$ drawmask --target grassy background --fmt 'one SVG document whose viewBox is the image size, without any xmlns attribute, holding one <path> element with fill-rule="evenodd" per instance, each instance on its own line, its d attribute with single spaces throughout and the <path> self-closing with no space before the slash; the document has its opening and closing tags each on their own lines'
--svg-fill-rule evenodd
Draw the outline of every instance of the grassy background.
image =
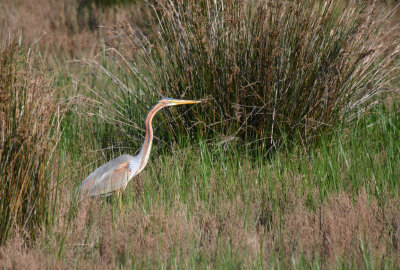
<svg viewBox="0 0 400 270">
<path fill-rule="evenodd" d="M 226 9 L 207 1 L 208 6 L 198 6 L 188 2 L 144 2 L 98 5 L 83 1 L 36 0 L 15 2 L 1 1 L 4 39 L 1 49 L 1 148 L 0 153 L 1 213 L 0 266 L 6 268 L 215 268 L 397 268 L 400 260 L 399 168 L 400 160 L 398 78 L 399 63 L 396 31 L 379 23 L 381 5 L 374 11 L 368 1 L 365 9 L 343 3 L 325 8 L 315 2 L 299 2 L 292 8 L 272 2 L 269 10 L 262 11 L 237 1 Z M 195 107 L 165 109 L 155 117 L 155 144 L 148 167 L 127 186 L 121 212 L 115 197 L 78 200 L 75 187 L 96 167 L 123 153 L 136 154 L 144 135 L 142 119 L 161 94 L 190 98 L 205 98 L 205 104 Z M 348 106 L 362 100 L 355 113 L 347 114 Z M 273 105 L 268 101 L 275 92 L 283 93 Z M 308 9 L 326 20 L 314 21 Z M 262 17 L 270 21 L 267 25 L 255 23 Z M 272 25 L 279 34 L 263 30 Z M 280 110 L 279 117 L 270 118 L 274 110 Z M 268 58 L 279 47 L 283 52 Z M 244 86 L 257 81 L 248 92 Z M 347 48 L 355 49 L 349 54 L 345 53 Z M 126 19 L 130 24 L 118 25 Z M 396 15 L 390 23 L 396 25 Z"/>
</svg>

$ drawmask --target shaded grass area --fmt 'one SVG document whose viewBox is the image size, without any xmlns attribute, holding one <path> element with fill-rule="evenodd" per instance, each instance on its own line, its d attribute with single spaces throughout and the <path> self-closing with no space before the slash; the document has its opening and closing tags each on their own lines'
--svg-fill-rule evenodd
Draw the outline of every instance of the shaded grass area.
<svg viewBox="0 0 400 270">
<path fill-rule="evenodd" d="M 23 266 L 25 257 L 42 258 L 40 266 L 49 266 L 55 260 L 65 266 L 83 268 L 95 265 L 103 267 L 166 267 L 261 268 L 265 267 L 334 268 L 384 267 L 393 268 L 399 263 L 400 228 L 399 173 L 396 164 L 400 163 L 399 117 L 397 105 L 390 110 L 380 108 L 356 122 L 353 126 L 338 130 L 322 139 L 319 146 L 307 151 L 300 147 L 292 146 L 290 151 L 277 153 L 269 160 L 262 151 L 256 155 L 252 152 L 241 151 L 233 145 L 212 146 L 204 144 L 194 146 L 184 142 L 158 156 L 154 155 L 144 173 L 129 184 L 123 199 L 123 210 L 119 211 L 117 198 L 86 200 L 76 203 L 71 195 L 74 185 L 65 184 L 59 204 L 61 210 L 56 214 L 54 226 L 48 231 L 44 230 L 41 237 L 29 247 L 13 238 L 0 252 L 3 265 L 14 263 Z M 19 249 L 16 256 L 5 256 L 14 252 Z M 82 175 L 92 169 L 88 167 Z"/>
</svg>

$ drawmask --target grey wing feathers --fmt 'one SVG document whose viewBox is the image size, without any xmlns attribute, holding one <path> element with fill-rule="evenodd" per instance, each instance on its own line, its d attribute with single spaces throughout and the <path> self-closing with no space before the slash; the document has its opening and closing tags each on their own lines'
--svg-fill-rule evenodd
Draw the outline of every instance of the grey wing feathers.
<svg viewBox="0 0 400 270">
<path fill-rule="evenodd" d="M 125 187 L 129 179 L 130 170 L 129 166 L 130 162 L 133 157 L 129 155 L 123 155 L 112 160 L 101 166 L 94 171 L 86 178 L 85 178 L 80 187 L 80 192 L 86 195 L 92 196 L 103 195 L 108 194 L 115 190 L 119 190 L 121 187 Z"/>
</svg>

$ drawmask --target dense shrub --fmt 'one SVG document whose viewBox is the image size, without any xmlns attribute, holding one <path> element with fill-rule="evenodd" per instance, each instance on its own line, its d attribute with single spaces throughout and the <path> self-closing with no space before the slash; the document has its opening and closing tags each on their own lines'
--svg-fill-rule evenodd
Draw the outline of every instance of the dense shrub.
<svg viewBox="0 0 400 270">
<path fill-rule="evenodd" d="M 93 31 L 98 27 L 100 23 L 99 18 L 102 13 L 98 11 L 123 5 L 130 4 L 130 5 L 134 4 L 139 1 L 131 0 L 77 0 L 78 5 L 77 6 L 77 20 L 81 29 L 87 27 L 92 31 Z"/>
<path fill-rule="evenodd" d="M 133 3 L 138 1 L 132 0 L 77 0 L 78 4 L 80 8 L 88 8 L 93 5 L 99 6 L 102 7 L 108 7 L 116 5 L 124 4 L 129 3 Z"/>
<path fill-rule="evenodd" d="M 140 125 L 145 114 L 131 107 L 152 103 L 163 95 L 178 98 L 202 98 L 208 100 L 201 106 L 194 107 L 188 112 L 179 117 L 177 113 L 187 112 L 187 106 L 179 108 L 165 120 L 166 136 L 186 135 L 185 125 L 195 120 L 194 131 L 208 138 L 240 138 L 247 143 L 262 138 L 269 148 L 279 146 L 283 138 L 301 140 L 306 144 L 334 125 L 353 118 L 379 102 L 381 94 L 390 91 L 390 83 L 399 67 L 395 65 L 399 54 L 399 39 L 394 35 L 382 46 L 383 39 L 382 28 L 390 12 L 377 10 L 372 6 L 365 7 L 351 1 L 243 1 L 159 1 L 155 4 L 148 4 L 153 8 L 155 21 L 152 33 L 147 35 L 127 24 L 114 32 L 123 45 L 115 53 L 120 70 L 108 70 L 109 74 L 119 86 L 119 90 L 104 90 L 95 94 L 101 96 L 100 103 L 106 104 L 101 111 L 109 111 L 114 123 L 121 121 L 127 125 L 134 126 L 128 119 Z M 174 120 L 173 126 L 167 124 Z"/>
</svg>

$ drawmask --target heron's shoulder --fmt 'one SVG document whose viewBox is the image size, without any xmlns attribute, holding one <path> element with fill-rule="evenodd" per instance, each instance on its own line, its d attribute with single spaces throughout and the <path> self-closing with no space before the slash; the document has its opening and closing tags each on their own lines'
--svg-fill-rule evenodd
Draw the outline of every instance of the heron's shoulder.
<svg viewBox="0 0 400 270">
<path fill-rule="evenodd" d="M 109 162 L 111 166 L 112 167 L 116 167 L 121 168 L 121 166 L 126 166 L 126 168 L 130 171 L 135 171 L 138 169 L 140 162 L 140 157 L 138 156 L 133 156 L 126 154 L 124 154 L 114 159 Z"/>
<path fill-rule="evenodd" d="M 130 156 L 129 163 L 128 162 L 128 167 L 130 171 L 136 171 L 139 167 L 140 161 L 140 157 L 138 156 Z"/>
<path fill-rule="evenodd" d="M 120 156 L 110 161 L 126 162 L 129 162 L 133 157 L 134 159 L 134 157 L 128 154 L 124 154 Z"/>
</svg>

